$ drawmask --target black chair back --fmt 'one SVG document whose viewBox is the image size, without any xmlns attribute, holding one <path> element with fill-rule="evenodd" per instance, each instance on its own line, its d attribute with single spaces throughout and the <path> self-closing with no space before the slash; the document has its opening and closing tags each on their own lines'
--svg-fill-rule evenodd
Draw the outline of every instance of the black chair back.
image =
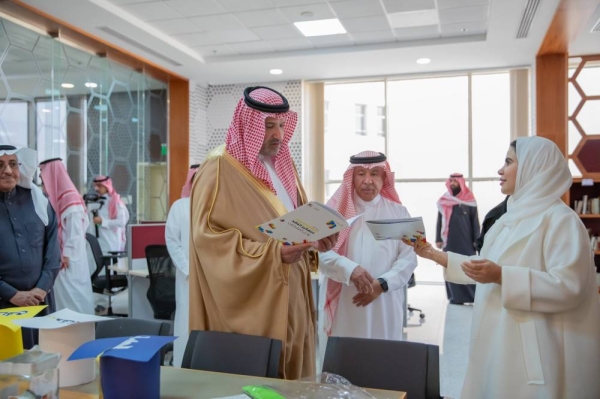
<svg viewBox="0 0 600 399">
<path fill-rule="evenodd" d="M 96 267 L 94 272 L 93 272 L 91 277 L 92 281 L 96 279 L 102 270 L 105 265 L 105 259 L 103 256 L 103 254 L 97 238 L 93 235 L 89 233 L 86 233 L 86 240 L 88 241 L 95 263 Z"/>
<path fill-rule="evenodd" d="M 172 329 L 170 323 L 157 320 L 151 320 L 128 318 L 116 318 L 114 319 L 96 323 L 96 327 L 95 332 L 96 338 L 111 338 L 133 336 L 144 335 L 165 336 L 169 336 L 173 335 L 171 331 Z M 161 366 L 164 362 L 165 353 L 173 346 L 170 344 L 161 349 L 160 356 L 160 360 Z"/>
<path fill-rule="evenodd" d="M 327 344 L 323 368 L 323 372 L 329 372 L 343 376 L 353 384 L 361 387 L 390 390 L 404 391 L 410 399 L 440 399 L 439 360 L 439 347 L 415 342 L 339 337 L 329 337 Z"/>
<path fill-rule="evenodd" d="M 150 303 L 154 313 L 154 318 L 159 319 L 168 320 L 173 319 L 176 307 L 175 292 L 175 281 L 176 269 L 168 252 L 166 245 L 148 245 L 145 249 L 150 282 L 150 286 L 147 292 L 147 297 Z"/>
<path fill-rule="evenodd" d="M 279 362 L 282 346 L 282 341 L 265 337 L 223 332 L 192 330 L 190 334 L 182 362 L 182 368 L 264 377 L 277 378 L 279 374 Z"/>
<path fill-rule="evenodd" d="M 116 318 L 114 319 L 96 323 L 96 338 L 108 338 L 132 336 L 143 335 L 154 335 L 167 336 L 171 335 L 171 327 L 170 323 L 157 320 L 151 320 L 128 318 Z"/>
</svg>

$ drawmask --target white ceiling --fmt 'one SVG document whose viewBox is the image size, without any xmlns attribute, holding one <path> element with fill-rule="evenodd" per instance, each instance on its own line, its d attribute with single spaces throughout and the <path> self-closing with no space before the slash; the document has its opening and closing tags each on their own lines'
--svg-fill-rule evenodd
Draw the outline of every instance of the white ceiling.
<svg viewBox="0 0 600 399">
<path fill-rule="evenodd" d="M 148 59 L 201 84 L 220 84 L 299 79 L 315 80 L 423 73 L 531 65 L 560 0 L 541 0 L 527 38 L 515 39 L 527 0 L 109 0 L 22 0 L 30 5 Z M 292 22 L 339 17 L 348 34 L 305 38 Z M 598 11 L 589 21 L 580 21 L 587 26 L 573 47 L 580 54 L 600 53 L 600 33 L 587 33 L 598 18 Z M 433 60 L 429 65 L 419 65 L 415 61 L 423 56 Z M 269 69 L 282 68 L 283 75 L 269 75 Z"/>
</svg>

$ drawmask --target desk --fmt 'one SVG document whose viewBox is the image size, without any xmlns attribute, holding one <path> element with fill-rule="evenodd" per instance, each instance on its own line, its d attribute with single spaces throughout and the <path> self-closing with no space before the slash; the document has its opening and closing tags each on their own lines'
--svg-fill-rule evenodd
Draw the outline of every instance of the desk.
<svg viewBox="0 0 600 399">
<path fill-rule="evenodd" d="M 150 282 L 148 278 L 149 273 L 147 269 L 136 269 L 130 270 L 126 268 L 114 266 L 109 266 L 109 269 L 120 274 L 124 274 L 127 276 L 128 284 L 128 317 L 149 320 L 154 320 L 154 314 L 147 297 L 147 292 L 150 286 Z"/>
<path fill-rule="evenodd" d="M 279 384 L 284 381 L 266 378 L 245 376 L 240 375 L 166 367 L 161 368 L 161 399 L 207 399 L 241 394 L 243 385 L 258 385 Z M 60 399 L 98 399 L 98 381 L 88 384 L 60 389 Z M 406 399 L 405 392 L 367 389 L 370 394 L 379 399 Z"/>
</svg>

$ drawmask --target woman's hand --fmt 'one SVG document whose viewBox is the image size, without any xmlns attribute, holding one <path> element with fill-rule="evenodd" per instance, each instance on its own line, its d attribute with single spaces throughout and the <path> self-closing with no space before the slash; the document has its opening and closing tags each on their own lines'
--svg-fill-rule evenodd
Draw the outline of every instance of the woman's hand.
<svg viewBox="0 0 600 399">
<path fill-rule="evenodd" d="M 502 267 L 486 259 L 478 260 L 473 259 L 462 263 L 461 266 L 463 271 L 467 276 L 476 281 L 484 284 L 491 283 L 502 284 Z"/>
<path fill-rule="evenodd" d="M 422 239 L 418 239 L 414 242 L 409 241 L 402 238 L 403 243 L 412 247 L 417 255 L 424 258 L 432 259 L 436 251 L 429 243 Z"/>
<path fill-rule="evenodd" d="M 428 242 L 423 239 L 418 239 L 414 242 L 403 239 L 402 240 L 403 243 L 412 247 L 417 255 L 423 258 L 429 259 L 444 267 L 447 267 L 448 261 L 448 257 L 447 253 L 435 249 Z"/>
</svg>

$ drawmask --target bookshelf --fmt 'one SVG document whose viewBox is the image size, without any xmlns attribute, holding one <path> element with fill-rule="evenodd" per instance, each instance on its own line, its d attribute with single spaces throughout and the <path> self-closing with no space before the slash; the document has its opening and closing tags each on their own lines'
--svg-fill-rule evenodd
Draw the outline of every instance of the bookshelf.
<svg viewBox="0 0 600 399">
<path fill-rule="evenodd" d="M 573 178 L 573 183 L 568 193 L 567 202 L 573 209 L 576 209 L 576 201 L 581 201 L 586 195 L 589 201 L 594 198 L 600 198 L 600 179 L 591 179 L 593 184 L 588 186 L 590 179 Z M 591 213 L 579 214 L 579 215 L 583 223 L 593 236 L 600 237 L 600 213 L 596 214 Z M 600 239 L 599 239 L 594 249 L 594 259 L 597 273 L 600 273 Z M 591 212 L 590 208 L 587 212 Z"/>
</svg>

